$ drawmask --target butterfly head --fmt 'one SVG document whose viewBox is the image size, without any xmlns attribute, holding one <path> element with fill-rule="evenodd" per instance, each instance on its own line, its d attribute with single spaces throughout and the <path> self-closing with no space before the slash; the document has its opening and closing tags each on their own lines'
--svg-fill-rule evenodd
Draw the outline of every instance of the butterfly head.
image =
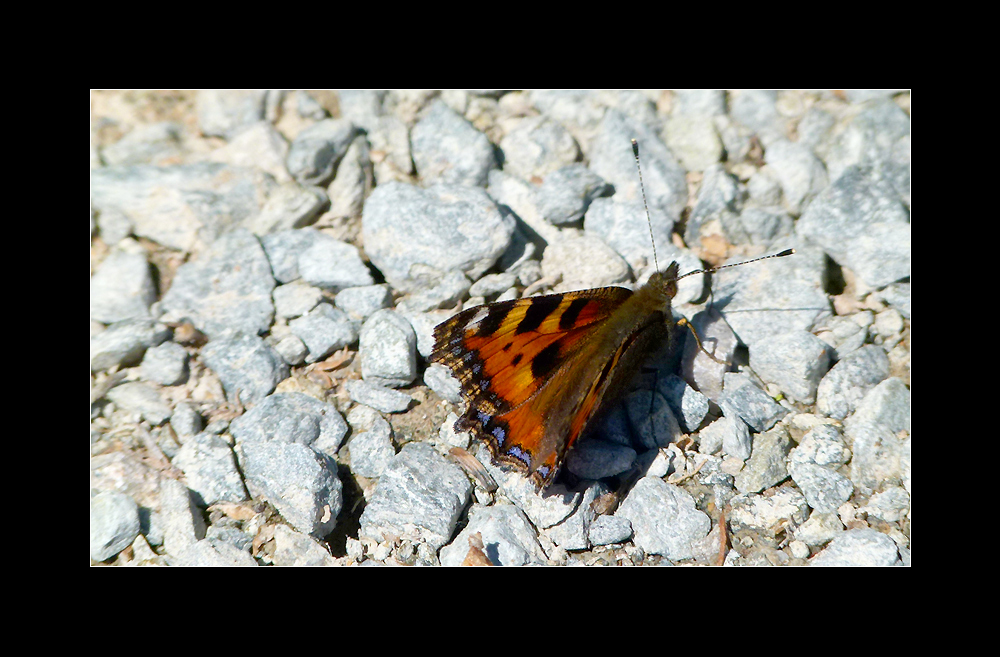
<svg viewBox="0 0 1000 657">
<path fill-rule="evenodd" d="M 677 292 L 677 285 L 679 266 L 675 260 L 662 272 L 656 272 L 651 275 L 646 286 L 659 295 L 662 302 L 667 303 L 674 298 Z"/>
</svg>

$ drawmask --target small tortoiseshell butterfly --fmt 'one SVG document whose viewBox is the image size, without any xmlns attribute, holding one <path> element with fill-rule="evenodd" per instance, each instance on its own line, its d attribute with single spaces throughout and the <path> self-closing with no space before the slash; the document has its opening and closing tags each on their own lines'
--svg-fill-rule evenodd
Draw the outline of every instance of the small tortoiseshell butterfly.
<svg viewBox="0 0 1000 657">
<path fill-rule="evenodd" d="M 540 489 L 552 483 L 566 454 L 602 405 L 611 402 L 630 381 L 647 352 L 670 338 L 675 325 L 670 307 L 680 278 L 705 271 L 699 269 L 679 277 L 677 262 L 672 262 L 665 271 L 653 273 L 646 284 L 634 291 L 620 287 L 605 287 L 487 304 L 465 310 L 434 328 L 435 345 L 430 360 L 448 366 L 461 383 L 461 394 L 469 406 L 454 426 L 457 431 L 467 431 L 487 444 L 496 465 L 508 465 L 530 477 Z M 633 139 L 633 150 L 638 162 L 638 146 Z M 787 251 L 769 257 L 780 257 L 793 252 Z"/>
</svg>

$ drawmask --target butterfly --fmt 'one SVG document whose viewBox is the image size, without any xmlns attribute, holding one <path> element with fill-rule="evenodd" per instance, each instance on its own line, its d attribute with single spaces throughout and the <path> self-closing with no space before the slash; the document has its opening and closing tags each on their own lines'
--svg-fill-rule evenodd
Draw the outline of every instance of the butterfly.
<svg viewBox="0 0 1000 657">
<path fill-rule="evenodd" d="M 486 443 L 495 464 L 506 465 L 528 476 L 541 489 L 553 482 L 567 453 L 600 410 L 623 392 L 648 352 L 670 340 L 680 324 L 674 322 L 671 307 L 680 278 L 709 270 L 698 270 L 679 276 L 679 265 L 673 261 L 663 272 L 654 272 L 646 283 L 634 291 L 623 287 L 606 287 L 485 304 L 462 311 L 436 327 L 430 361 L 447 366 L 458 379 L 467 408 L 455 425 L 455 431 L 466 431 Z M 633 139 L 633 150 L 638 158 L 637 145 Z M 788 256 L 788 251 L 769 257 Z"/>
</svg>

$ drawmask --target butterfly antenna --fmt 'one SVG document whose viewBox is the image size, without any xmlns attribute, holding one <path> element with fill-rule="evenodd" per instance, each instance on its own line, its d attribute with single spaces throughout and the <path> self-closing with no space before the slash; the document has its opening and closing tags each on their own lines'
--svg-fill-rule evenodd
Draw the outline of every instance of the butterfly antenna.
<svg viewBox="0 0 1000 657">
<path fill-rule="evenodd" d="M 652 225 L 644 188 L 641 170 L 639 154 L 639 148 L 636 139 L 631 139 L 633 152 L 639 176 L 640 188 L 650 233 L 654 262 L 654 266 L 657 272 L 659 271 L 655 248 L 655 241 L 653 235 Z"/>
<path fill-rule="evenodd" d="M 704 273 L 712 273 L 722 269 L 740 266 L 768 259 L 788 256 L 795 253 L 795 249 L 788 249 L 781 252 L 751 259 L 746 261 L 724 265 L 706 269 L 695 270 L 678 277 L 677 281 L 692 275 Z"/>
</svg>

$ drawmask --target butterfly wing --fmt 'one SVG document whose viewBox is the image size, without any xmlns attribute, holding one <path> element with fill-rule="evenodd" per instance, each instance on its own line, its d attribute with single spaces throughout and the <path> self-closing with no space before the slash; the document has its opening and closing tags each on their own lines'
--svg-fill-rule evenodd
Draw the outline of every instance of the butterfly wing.
<svg viewBox="0 0 1000 657">
<path fill-rule="evenodd" d="M 489 304 L 464 311 L 435 328 L 435 347 L 430 360 L 448 366 L 462 383 L 462 393 L 469 406 L 455 427 L 470 432 L 488 444 L 493 459 L 529 474 L 541 487 L 551 482 L 566 449 L 573 443 L 598 405 L 608 377 L 628 345 L 607 346 L 608 332 L 600 330 L 634 293 L 624 288 L 609 287 Z"/>
</svg>

